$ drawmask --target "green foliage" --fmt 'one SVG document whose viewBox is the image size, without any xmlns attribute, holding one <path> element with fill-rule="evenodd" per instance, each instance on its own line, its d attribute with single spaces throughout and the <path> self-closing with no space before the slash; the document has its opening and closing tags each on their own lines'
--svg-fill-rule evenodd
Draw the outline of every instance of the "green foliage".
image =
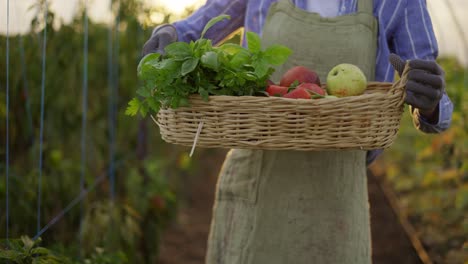
<svg viewBox="0 0 468 264">
<path fill-rule="evenodd" d="M 201 34 L 201 38 L 203 39 L 205 34 L 208 30 L 210 28 L 217 23 L 221 21 L 226 19 L 230 19 L 230 16 L 228 15 L 220 15 L 220 16 L 213 18 L 209 21 L 208 22 L 204 28 Z"/>
<path fill-rule="evenodd" d="M 405 115 L 403 119 L 397 141 L 386 153 L 383 160 L 389 181 L 397 191 L 404 206 L 405 211 L 417 229 L 432 258 L 438 263 L 462 263 L 462 259 L 468 259 L 468 139 L 468 98 L 464 84 L 464 69 L 454 59 L 444 58 L 439 61 L 446 73 L 447 91 L 455 106 L 451 127 L 443 133 L 434 135 L 423 134 L 414 128 L 409 114 Z"/>
<path fill-rule="evenodd" d="M 58 254 L 46 248 L 38 246 L 43 242 L 41 238 L 34 240 L 26 236 L 22 236 L 21 239 L 7 241 L 5 240 L 0 243 L 0 259 L 1 263 L 20 264 L 124 264 L 129 263 L 125 254 L 119 251 L 116 253 L 108 253 L 102 248 L 95 248 L 90 257 L 83 260 L 72 260 L 69 258 Z"/>
<path fill-rule="evenodd" d="M 110 192 L 110 182 L 107 178 L 88 194 L 86 198 L 43 234 L 43 246 L 73 259 L 80 255 L 93 263 L 127 263 L 117 261 L 123 253 L 128 259 L 128 263 L 154 263 L 162 230 L 173 220 L 180 198 L 179 176 L 197 168 L 192 165 L 178 163 L 187 150 L 162 143 L 156 125 L 149 120 L 129 118 L 125 113 L 126 104 L 134 95 L 139 83 L 135 71 L 141 58 L 141 49 L 152 28 L 143 27 L 141 21 L 150 16 L 148 11 L 135 0 L 118 1 L 121 8 L 114 7 L 114 16 L 119 12 L 118 34 L 106 25 L 89 21 L 89 50 L 87 128 L 84 175 L 86 187 L 92 186 L 96 179 L 108 174 L 110 164 L 110 136 L 109 108 L 112 103 L 116 110 L 115 177 L 115 195 L 113 203 L 109 202 Z M 47 25 L 46 75 L 42 181 L 42 199 L 40 224 L 42 228 L 80 194 L 81 158 L 80 142 L 81 138 L 83 53 L 83 13 L 79 12 L 69 24 L 60 24 L 50 9 L 47 23 L 42 19 L 42 10 L 33 21 L 33 31 L 22 36 L 11 36 L 10 41 L 10 167 L 9 191 L 10 211 L 9 238 L 18 238 L 23 235 L 35 236 L 36 232 L 39 164 L 39 141 L 41 84 L 42 76 L 41 62 L 42 32 Z M 4 85 L 7 71 L 1 70 L 0 75 L 0 119 L 5 120 L 6 112 Z M 118 78 L 109 78 L 108 64 L 108 33 L 112 33 L 113 71 L 118 67 Z M 110 103 L 109 87 L 114 82 L 118 88 L 118 97 Z M 5 205 L 6 188 L 4 179 L 0 183 L 0 204 Z M 0 170 L 5 171 L 5 147 L 0 149 Z M 80 236 L 87 238 L 94 245 L 80 247 L 79 242 Z M 4 206 L 0 215 L 0 226 L 6 226 L 6 215 Z M 5 52 L 0 52 L 0 68 L 4 70 Z M 6 126 L 0 125 L 0 138 L 5 139 Z M 21 47 L 24 47 L 24 65 L 21 59 Z M 5 237 L 5 229 L 1 228 L 0 237 Z M 111 231 L 112 223 L 120 225 Z M 0 36 L 0 43 L 5 43 L 5 37 Z M 166 14 L 165 23 L 171 16 Z M 103 248 L 99 253 L 95 248 Z"/>
<path fill-rule="evenodd" d="M 201 38 L 190 43 L 176 42 L 169 45 L 165 48 L 166 54 L 162 56 L 158 54 L 149 54 L 142 59 L 138 67 L 138 76 L 144 85 L 137 91 L 139 97 L 131 100 L 127 109 L 126 114 L 133 115 L 139 113 L 144 116 L 149 112 L 158 112 L 161 106 L 175 108 L 189 105 L 189 97 L 194 94 L 199 94 L 206 101 L 210 95 L 229 95 L 236 96 L 253 95 L 265 89 L 267 81 L 274 69 L 271 65 L 279 65 L 285 62 L 291 52 L 286 46 L 274 45 L 262 50 L 260 38 L 255 32 L 247 32 L 247 49 L 237 44 L 227 43 L 217 47 L 213 46 L 211 40 L 202 38 L 205 32 L 216 23 L 229 17 L 224 14 L 209 21 L 203 31 Z"/>
<path fill-rule="evenodd" d="M 70 260 L 65 257 L 57 255 L 53 253 L 49 250 L 43 247 L 38 246 L 42 241 L 40 238 L 34 241 L 28 237 L 22 235 L 21 239 L 8 241 L 2 241 L 0 244 L 0 260 L 2 263 L 21 264 L 72 264 Z"/>
</svg>

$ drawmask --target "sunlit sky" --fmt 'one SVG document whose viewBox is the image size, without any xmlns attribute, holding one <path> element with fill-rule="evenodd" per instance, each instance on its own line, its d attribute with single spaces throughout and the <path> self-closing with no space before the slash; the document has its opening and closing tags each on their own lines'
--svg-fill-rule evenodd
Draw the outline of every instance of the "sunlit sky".
<svg viewBox="0 0 468 264">
<path fill-rule="evenodd" d="M 465 38 L 468 38 L 468 17 L 465 13 L 468 8 L 468 0 L 427 0 L 428 8 L 431 15 L 441 55 L 451 54 L 461 58 L 465 65 L 468 65 L 468 51 L 464 51 L 462 43 L 462 38 L 457 31 L 452 17 L 447 6 L 443 1 L 450 1 L 455 9 L 454 11 L 463 29 Z M 28 31 L 31 18 L 34 16 L 34 10 L 27 10 L 37 0 L 10 0 L 9 13 L 10 13 L 9 30 L 11 34 Z M 65 23 L 71 19 L 78 6 L 79 0 L 48 0 L 51 4 L 52 9 Z M 174 13 L 182 13 L 186 7 L 196 5 L 202 5 L 207 0 L 144 0 L 149 4 L 154 6 L 159 5 L 165 6 L 168 10 Z M 96 21 L 109 21 L 110 17 L 109 8 L 109 0 L 87 0 L 90 7 L 89 12 L 91 18 Z M 0 0 L 0 34 L 5 34 L 7 26 L 7 0 Z M 156 14 L 153 18 L 156 24 L 158 17 Z"/>
<path fill-rule="evenodd" d="M 35 10 L 29 10 L 30 8 L 37 0 L 9 0 L 9 7 L 10 18 L 9 23 L 9 30 L 11 33 L 24 32 L 28 31 L 31 19 L 35 14 Z M 195 5 L 199 5 L 204 4 L 205 0 L 151 0 L 142 0 L 150 6 L 164 6 L 169 11 L 176 14 L 180 14 L 188 7 Z M 78 7 L 80 0 L 48 0 L 51 6 L 51 10 L 59 16 L 65 23 L 71 20 Z M 110 17 L 109 7 L 110 3 L 110 0 L 87 0 L 90 17 L 95 21 L 108 21 Z M 7 0 L 0 0 L 0 33 L 6 33 L 7 4 Z"/>
<path fill-rule="evenodd" d="M 161 2 L 167 7 L 174 12 L 183 12 L 186 7 L 189 6 L 193 5 L 193 4 L 201 2 L 200 0 L 175 0 L 171 1 L 158 1 Z"/>
</svg>

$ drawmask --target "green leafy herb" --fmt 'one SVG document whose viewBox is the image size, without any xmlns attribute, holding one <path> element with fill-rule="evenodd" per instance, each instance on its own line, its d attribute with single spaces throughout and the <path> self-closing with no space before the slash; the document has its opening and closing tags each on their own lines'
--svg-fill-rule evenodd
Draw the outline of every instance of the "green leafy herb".
<svg viewBox="0 0 468 264">
<path fill-rule="evenodd" d="M 133 98 L 129 103 L 129 104 L 125 112 L 125 114 L 130 115 L 136 115 L 140 109 L 140 100 L 137 98 Z"/>
<path fill-rule="evenodd" d="M 203 31 L 202 30 L 201 38 L 204 38 L 204 36 L 208 29 L 212 27 L 215 24 L 225 19 L 230 19 L 230 16 L 228 15 L 221 15 L 219 16 L 214 18 L 209 21 L 206 25 Z"/>
<path fill-rule="evenodd" d="M 260 37 L 255 32 L 247 32 L 247 48 L 231 43 L 227 43 L 217 47 L 213 46 L 211 40 L 203 38 L 207 30 L 217 23 L 225 19 L 231 19 L 226 15 L 221 15 L 210 20 L 206 25 L 199 39 L 190 43 L 180 42 L 175 42 L 165 47 L 165 55 L 155 54 L 149 54 L 142 59 L 138 66 L 138 78 L 142 81 L 142 85 L 137 91 L 137 96 L 130 101 L 125 114 L 133 116 L 139 114 L 144 116 L 150 112 L 158 112 L 161 107 L 168 107 L 175 108 L 189 105 L 189 97 L 194 94 L 199 94 L 205 101 L 212 95 L 246 96 L 262 94 L 271 75 L 274 71 L 273 67 L 284 63 L 292 51 L 283 45 L 273 45 L 263 50 Z"/>
</svg>

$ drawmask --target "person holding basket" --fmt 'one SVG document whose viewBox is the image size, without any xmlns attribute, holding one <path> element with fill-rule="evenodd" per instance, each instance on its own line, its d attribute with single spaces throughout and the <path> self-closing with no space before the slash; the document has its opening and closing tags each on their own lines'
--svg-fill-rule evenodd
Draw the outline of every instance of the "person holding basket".
<svg viewBox="0 0 468 264">
<path fill-rule="evenodd" d="M 218 179 L 206 260 L 208 264 L 215 264 L 353 263 L 360 264 L 371 263 L 370 222 L 366 176 L 366 168 L 383 150 L 297 151 L 282 150 L 278 151 L 235 149 L 228 153 Z M 406 60 L 410 68 L 407 77 L 405 102 L 409 105 L 416 128 L 426 133 L 439 133 L 447 129 L 450 125 L 453 106 L 445 91 L 445 79 L 443 70 L 435 61 L 438 55 L 438 48 L 425 0 L 235 0 L 208 0 L 204 5 L 187 18 L 174 23 L 157 26 L 143 48 L 143 54 L 164 53 L 164 47 L 175 41 L 191 41 L 199 38 L 205 24 L 212 18 L 222 14 L 228 14 L 233 18 L 216 24 L 205 36 L 217 43 L 240 27 L 261 35 L 264 45 L 279 44 L 292 48 L 293 52 L 286 63 L 272 75 L 272 80 L 278 80 L 283 70 L 299 64 L 326 73 L 330 66 L 345 62 L 357 65 L 370 81 L 393 82 L 395 69 L 401 76 Z"/>
</svg>

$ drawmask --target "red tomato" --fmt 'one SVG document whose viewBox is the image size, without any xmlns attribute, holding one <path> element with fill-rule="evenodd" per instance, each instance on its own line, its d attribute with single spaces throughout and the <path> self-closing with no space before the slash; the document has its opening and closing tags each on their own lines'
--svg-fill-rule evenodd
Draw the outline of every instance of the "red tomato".
<svg viewBox="0 0 468 264">
<path fill-rule="evenodd" d="M 266 90 L 267 93 L 271 96 L 280 96 L 280 97 L 285 95 L 288 91 L 288 87 L 285 87 L 277 85 L 269 85 Z"/>
<path fill-rule="evenodd" d="M 305 88 L 301 88 L 297 87 L 292 91 L 284 95 L 283 97 L 287 98 L 300 99 L 310 99 L 311 97 L 310 93 Z"/>
<path fill-rule="evenodd" d="M 318 85 L 313 83 L 303 83 L 299 85 L 298 88 L 303 88 L 308 90 L 312 92 L 312 95 L 318 94 L 319 95 L 325 96 L 326 95 L 326 91 Z"/>
</svg>

